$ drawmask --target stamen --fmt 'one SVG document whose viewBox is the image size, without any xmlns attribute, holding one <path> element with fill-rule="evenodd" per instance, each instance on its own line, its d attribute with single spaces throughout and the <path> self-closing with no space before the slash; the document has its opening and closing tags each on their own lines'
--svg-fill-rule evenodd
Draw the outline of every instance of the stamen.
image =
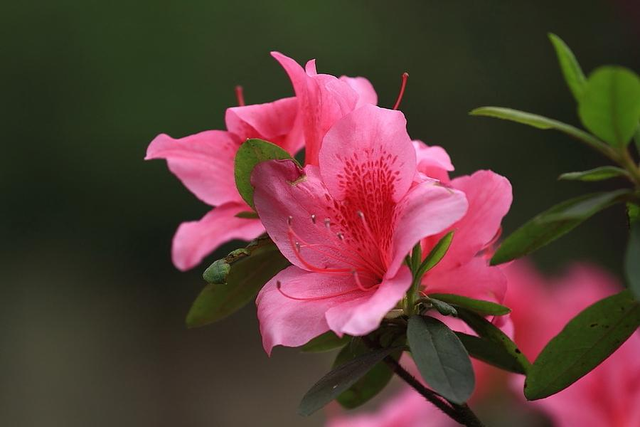
<svg viewBox="0 0 640 427">
<path fill-rule="evenodd" d="M 400 91 L 397 99 L 395 105 L 394 104 L 393 110 L 397 110 L 399 107 L 404 94 L 407 82 L 409 75 L 406 71 L 402 75 L 402 81 Z"/>
<path fill-rule="evenodd" d="M 237 100 L 238 106 L 245 106 L 245 103 L 243 93 L 243 87 L 239 85 L 238 84 L 235 88 L 235 93 Z"/>
<path fill-rule="evenodd" d="M 344 237 L 343 233 L 339 232 L 336 234 L 338 238 L 342 241 L 344 241 Z"/>
<path fill-rule="evenodd" d="M 293 300 L 300 301 L 314 301 L 332 298 L 337 297 L 351 293 L 358 290 L 357 288 L 350 289 L 345 291 L 339 292 L 332 294 L 324 295 L 316 297 L 297 297 L 290 295 L 282 290 L 282 285 L 280 281 L 277 281 L 276 284 L 277 290 L 285 297 Z"/>
<path fill-rule="evenodd" d="M 325 227 L 328 229 L 330 229 L 331 226 L 331 222 L 329 218 L 325 218 L 324 221 Z"/>
<path fill-rule="evenodd" d="M 287 221 L 288 226 L 291 226 L 292 224 L 293 218 L 292 216 L 288 216 Z"/>
<path fill-rule="evenodd" d="M 367 288 L 363 286 L 359 278 L 358 272 L 354 270 L 353 270 L 352 274 L 353 274 L 354 279 L 359 289 L 366 292 L 367 291 L 369 291 L 377 287 L 378 286 L 374 286 L 370 288 Z"/>
<path fill-rule="evenodd" d="M 311 215 L 311 220 L 313 224 L 316 224 L 316 215 L 314 214 Z"/>
</svg>

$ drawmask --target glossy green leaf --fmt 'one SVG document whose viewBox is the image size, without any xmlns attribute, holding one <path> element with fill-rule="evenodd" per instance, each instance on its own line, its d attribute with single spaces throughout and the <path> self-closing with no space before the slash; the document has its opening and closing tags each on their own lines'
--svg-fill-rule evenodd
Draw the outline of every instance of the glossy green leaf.
<svg viewBox="0 0 640 427">
<path fill-rule="evenodd" d="M 524 356 L 517 346 L 508 336 L 492 323 L 480 315 L 472 311 L 460 308 L 458 311 L 460 318 L 468 325 L 483 339 L 503 349 L 502 355 L 498 358 L 494 357 L 493 362 L 487 360 L 488 363 L 493 363 L 497 366 L 518 373 L 526 374 L 531 365 L 527 358 Z M 483 349 L 485 357 L 489 357 L 488 349 Z M 509 355 L 510 361 L 506 362 L 506 355 Z"/>
<path fill-rule="evenodd" d="M 442 259 L 444 257 L 450 246 L 454 235 L 454 231 L 451 231 L 442 237 L 426 257 L 419 267 L 417 277 L 421 277 L 428 271 L 437 265 Z"/>
<path fill-rule="evenodd" d="M 613 353 L 640 325 L 640 302 L 636 301 L 628 289 L 599 301 L 584 310 L 571 320 L 559 334 L 550 341 L 537 358 L 528 373 L 524 391 L 528 400 L 535 400 L 550 396 L 564 389 L 588 373 Z"/>
<path fill-rule="evenodd" d="M 253 199 L 254 190 L 250 180 L 252 171 L 257 164 L 265 161 L 279 159 L 292 159 L 289 153 L 278 146 L 269 142 L 258 139 L 249 139 L 241 145 L 236 155 L 234 172 L 236 185 L 239 193 L 249 206 L 254 208 Z"/>
<path fill-rule="evenodd" d="M 506 315 L 512 311 L 507 307 L 493 302 L 474 299 L 458 295 L 450 294 L 428 294 L 429 298 L 434 298 L 456 306 L 463 307 L 484 315 L 499 315 L 497 316 Z"/>
<path fill-rule="evenodd" d="M 450 401 L 460 404 L 466 401 L 471 395 L 475 386 L 475 378 L 469 355 L 458 337 L 442 322 L 432 317 L 424 316 L 413 316 L 409 318 L 407 336 L 410 349 L 414 360 L 422 377 L 431 388 Z"/>
<path fill-rule="evenodd" d="M 281 255 L 274 244 L 261 248 L 231 264 L 226 279 L 226 284 L 215 284 L 211 283 L 205 286 L 193 304 L 187 316 L 186 323 L 188 327 L 200 327 L 218 321 L 230 315 L 252 301 L 261 288 L 274 276 L 289 265 L 288 260 Z"/>
<path fill-rule="evenodd" d="M 362 405 L 374 397 L 387 386 L 393 375 L 393 371 L 388 367 L 384 361 L 379 362 L 362 377 L 335 399 L 346 409 L 353 409 Z M 356 339 L 353 343 L 344 347 L 336 357 L 333 367 L 334 369 L 350 361 L 371 351 L 361 340 Z M 389 355 L 397 360 L 403 351 L 400 349 Z"/>
<path fill-rule="evenodd" d="M 298 412 L 300 415 L 307 416 L 312 414 L 326 405 L 348 389 L 366 374 L 387 356 L 399 350 L 397 347 L 392 347 L 373 350 L 339 366 L 330 372 L 322 378 L 306 393 L 298 407 Z"/>
<path fill-rule="evenodd" d="M 333 331 L 329 331 L 313 339 L 301 347 L 301 351 L 305 353 L 317 353 L 330 351 L 339 348 L 343 347 L 350 341 L 351 337 L 347 335 L 345 335 L 341 338 L 336 335 Z"/>
<path fill-rule="evenodd" d="M 597 193 L 577 197 L 561 203 L 538 215 L 507 237 L 498 249 L 491 260 L 491 265 L 498 265 L 522 257 L 546 245 L 567 233 L 598 212 L 614 204 L 625 200 L 630 194 L 630 190 L 618 190 L 613 192 Z"/>
<path fill-rule="evenodd" d="M 535 127 L 539 129 L 548 130 L 550 129 L 562 132 L 596 149 L 609 155 L 610 151 L 608 146 L 588 133 L 568 124 L 542 116 L 513 109 L 508 108 L 487 106 L 474 109 L 469 114 L 476 116 L 484 116 L 507 120 Z"/>
<path fill-rule="evenodd" d="M 579 103 L 578 113 L 584 126 L 601 139 L 616 147 L 624 147 L 629 143 L 635 132 L 640 118 L 640 80 L 634 72 L 623 67 L 605 66 L 597 69 L 590 75 Z"/>
<path fill-rule="evenodd" d="M 515 373 L 525 374 L 525 371 L 516 357 L 508 352 L 502 345 L 480 337 L 466 334 L 461 332 L 456 332 L 456 334 L 461 341 L 471 357 L 480 360 L 503 370 Z"/>
<path fill-rule="evenodd" d="M 586 78 L 578 62 L 573 53 L 560 37 L 550 32 L 548 35 L 553 45 L 565 80 L 575 99 L 579 100 L 586 84 Z"/>
<path fill-rule="evenodd" d="M 599 181 L 620 177 L 628 177 L 629 175 L 627 171 L 621 168 L 610 166 L 604 166 L 585 171 L 565 173 L 559 176 L 559 180 L 569 180 L 590 182 Z"/>
<path fill-rule="evenodd" d="M 629 287 L 635 295 L 636 299 L 640 301 L 640 221 L 636 220 L 631 223 L 628 242 L 625 257 L 625 271 Z"/>
</svg>

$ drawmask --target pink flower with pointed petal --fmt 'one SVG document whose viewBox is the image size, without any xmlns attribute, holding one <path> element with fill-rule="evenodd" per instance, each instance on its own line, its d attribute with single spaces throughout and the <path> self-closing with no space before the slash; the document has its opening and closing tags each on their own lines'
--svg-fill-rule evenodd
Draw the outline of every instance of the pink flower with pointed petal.
<svg viewBox="0 0 640 427">
<path fill-rule="evenodd" d="M 274 161 L 258 164 L 252 175 L 255 205 L 267 231 L 280 250 L 294 264 L 273 278 L 262 290 L 257 298 L 258 312 L 265 350 L 269 353 L 275 345 L 298 346 L 331 329 L 338 334 L 364 335 L 376 329 L 385 315 L 405 294 L 411 283 L 411 272 L 402 262 L 414 245 L 425 237 L 439 233 L 460 219 L 466 211 L 467 203 L 463 193 L 431 181 L 415 185 L 416 165 L 415 151 L 406 131 L 406 122 L 402 113 L 365 105 L 337 122 L 325 136 L 319 154 L 319 166 L 309 165 L 302 171 L 292 161 Z"/>
<path fill-rule="evenodd" d="M 359 105 L 369 102 L 376 102 L 377 97 L 370 83 L 364 78 L 337 77 L 316 73 L 314 60 L 308 64 L 309 75 L 293 60 L 279 53 L 272 53 L 292 77 L 298 98 L 287 98 L 264 104 L 235 107 L 227 109 L 225 116 L 227 131 L 207 131 L 176 140 L 163 133 L 155 138 L 148 147 L 146 159 L 166 159 L 170 169 L 196 197 L 208 204 L 216 207 L 199 220 L 181 223 L 174 237 L 172 248 L 172 259 L 178 269 L 187 270 L 199 264 L 203 258 L 227 241 L 234 239 L 251 240 L 263 233 L 264 228 L 258 219 L 236 218 L 237 213 L 251 210 L 237 192 L 233 172 L 235 155 L 240 145 L 248 138 L 260 138 L 279 145 L 293 155 L 304 146 L 305 135 L 309 135 L 313 152 L 318 145 L 317 141 L 336 120 Z M 336 105 L 341 106 L 340 114 L 335 114 Z M 305 110 L 299 111 L 302 103 Z"/>
<path fill-rule="evenodd" d="M 600 269 L 585 265 L 574 265 L 561 279 L 549 280 L 544 278 L 525 262 L 515 262 L 505 269 L 509 282 L 506 304 L 512 308 L 512 317 L 515 329 L 515 340 L 526 355 L 533 360 L 547 343 L 578 313 L 595 302 L 619 291 L 620 287 L 616 280 Z M 640 356 L 640 331 L 636 331 L 616 352 L 591 372 L 566 389 L 550 397 L 529 404 L 545 412 L 554 422 L 556 427 L 599 427 L 604 426 L 635 427 L 640 425 Z M 514 393 L 522 397 L 523 378 L 513 377 Z"/>
<path fill-rule="evenodd" d="M 437 293 L 451 293 L 474 298 L 502 302 L 506 292 L 507 281 L 500 267 L 489 266 L 487 257 L 482 255 L 482 251 L 489 249 L 499 235 L 501 221 L 508 211 L 512 201 L 512 190 L 509 181 L 505 178 L 490 171 L 478 171 L 471 175 L 453 179 L 449 184 L 451 188 L 464 192 L 469 203 L 468 211 L 463 218 L 439 235 L 427 238 L 423 242 L 423 251 L 426 255 L 446 232 L 454 231 L 454 237 L 447 253 L 440 263 L 425 275 L 423 282 L 426 294 Z"/>
<path fill-rule="evenodd" d="M 318 166 L 319 154 L 323 138 L 336 121 L 360 106 L 377 104 L 377 96 L 373 87 L 369 81 L 361 77 L 351 78 L 344 76 L 338 79 L 334 76 L 317 73 L 315 60 L 308 61 L 304 70 L 296 61 L 277 52 L 272 52 L 272 56 L 278 60 L 288 74 L 293 86 L 299 105 L 299 113 L 294 127 L 296 131 L 302 133 L 305 143 L 305 163 Z"/>
</svg>

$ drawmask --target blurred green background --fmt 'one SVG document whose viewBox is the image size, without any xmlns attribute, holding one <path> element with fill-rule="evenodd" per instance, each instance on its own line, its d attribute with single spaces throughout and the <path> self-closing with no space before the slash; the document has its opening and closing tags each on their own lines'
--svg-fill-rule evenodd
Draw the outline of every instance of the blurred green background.
<svg viewBox="0 0 640 427">
<path fill-rule="evenodd" d="M 266 102 L 292 93 L 289 80 L 268 52 L 276 49 L 302 62 L 317 57 L 320 72 L 367 76 L 377 88 L 381 106 L 393 105 L 404 70 L 411 75 L 402 107 L 412 136 L 448 149 L 460 175 L 485 167 L 507 176 L 514 186 L 515 202 L 504 226 L 507 234 L 529 217 L 556 202 L 600 186 L 555 181 L 559 173 L 597 166 L 600 158 L 567 137 L 504 122 L 467 116 L 468 110 L 481 105 L 510 106 L 577 123 L 573 101 L 559 73 L 546 33 L 557 32 L 573 49 L 586 71 L 610 62 L 640 69 L 638 5 L 632 1 L 529 1 L 525 2 L 447 1 L 187 1 L 5 1 L 0 7 L 2 153 L 0 157 L 0 340 L 0 424 L 8 426 L 321 426 L 322 415 L 303 420 L 294 413 L 301 394 L 329 368 L 330 356 L 301 355 L 295 350 L 277 349 L 270 359 L 263 353 L 253 305 L 222 323 L 196 330 L 184 329 L 184 316 L 201 287 L 201 268 L 181 274 L 170 263 L 170 241 L 180 221 L 199 219 L 208 209 L 185 189 L 161 161 L 143 162 L 146 145 L 161 131 L 176 137 L 223 126 L 224 109 L 235 104 L 233 86 L 242 83 L 248 103 Z M 554 271 L 570 260 L 593 260 L 620 274 L 625 229 L 622 209 L 610 209 L 534 257 L 547 270 Z"/>
</svg>

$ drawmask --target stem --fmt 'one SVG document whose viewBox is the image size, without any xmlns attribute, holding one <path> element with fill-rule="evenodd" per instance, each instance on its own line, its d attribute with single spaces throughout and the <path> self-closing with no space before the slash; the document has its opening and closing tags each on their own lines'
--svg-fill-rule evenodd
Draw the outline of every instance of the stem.
<svg viewBox="0 0 640 427">
<path fill-rule="evenodd" d="M 624 148 L 620 150 L 618 161 L 619 164 L 630 173 L 632 180 L 636 187 L 636 188 L 640 188 L 640 168 L 637 167 L 627 148 Z"/>
<path fill-rule="evenodd" d="M 383 360 L 391 370 L 410 386 L 413 388 L 427 400 L 439 409 L 445 414 L 462 425 L 469 427 L 485 427 L 482 423 L 468 406 L 467 404 L 459 405 L 449 401 L 425 386 L 408 372 L 391 356 L 387 356 Z M 364 343 L 371 348 L 377 348 L 368 337 L 362 337 Z"/>
</svg>

